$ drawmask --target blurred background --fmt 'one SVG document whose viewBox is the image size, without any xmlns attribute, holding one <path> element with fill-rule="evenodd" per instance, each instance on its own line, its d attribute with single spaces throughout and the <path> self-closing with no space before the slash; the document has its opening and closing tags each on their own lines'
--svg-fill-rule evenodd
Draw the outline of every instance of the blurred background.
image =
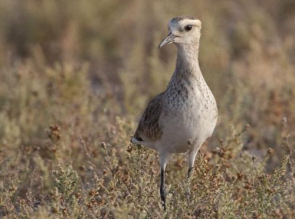
<svg viewBox="0 0 296 220">
<path fill-rule="evenodd" d="M 148 1 L 94 0 L 81 1 L 63 0 L 0 0 L 0 158 L 2 170 L 0 176 L 13 175 L 25 181 L 18 188 L 23 189 L 28 186 L 32 170 L 36 169 L 46 173 L 53 169 L 55 162 L 71 162 L 75 158 L 75 167 L 82 170 L 86 157 L 79 138 L 83 137 L 89 148 L 89 153 L 94 157 L 97 164 L 103 163 L 98 148 L 103 142 L 120 152 L 125 150 L 131 136 L 144 109 L 151 98 L 164 90 L 174 70 L 176 57 L 176 48 L 171 45 L 158 50 L 157 46 L 167 34 L 167 24 L 171 18 L 182 15 L 194 15 L 202 21 L 202 32 L 200 54 L 200 63 L 203 74 L 217 101 L 219 112 L 218 124 L 213 137 L 205 151 L 217 147 L 221 141 L 235 130 L 240 131 L 248 124 L 250 126 L 244 140 L 243 149 L 260 158 L 271 148 L 275 153 L 268 163 L 269 170 L 280 162 L 288 150 L 284 147 L 289 143 L 294 149 L 295 93 L 294 87 L 295 55 L 295 2 L 291 0 L 194 0 L 183 1 L 179 0 Z"/>
</svg>

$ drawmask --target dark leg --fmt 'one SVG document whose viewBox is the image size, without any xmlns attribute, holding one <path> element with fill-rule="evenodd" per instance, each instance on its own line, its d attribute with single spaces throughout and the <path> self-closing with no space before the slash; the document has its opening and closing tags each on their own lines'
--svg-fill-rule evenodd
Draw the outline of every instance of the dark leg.
<svg viewBox="0 0 296 220">
<path fill-rule="evenodd" d="M 161 199 L 163 208 L 164 208 L 165 211 L 166 209 L 166 202 L 165 187 L 165 172 L 163 168 L 161 168 L 161 178 L 160 193 Z"/>
<path fill-rule="evenodd" d="M 167 163 L 169 159 L 169 154 L 160 152 L 160 160 L 161 176 L 160 192 L 161 200 L 164 211 L 166 210 L 166 200 L 165 183 L 165 170 Z"/>
<path fill-rule="evenodd" d="M 188 172 L 187 179 L 189 179 L 191 175 L 193 167 L 189 167 Z"/>
</svg>

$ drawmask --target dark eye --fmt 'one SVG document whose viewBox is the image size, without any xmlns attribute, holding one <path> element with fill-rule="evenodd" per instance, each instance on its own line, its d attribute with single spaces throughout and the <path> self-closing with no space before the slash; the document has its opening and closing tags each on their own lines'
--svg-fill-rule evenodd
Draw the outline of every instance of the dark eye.
<svg viewBox="0 0 296 220">
<path fill-rule="evenodd" d="M 190 31 L 192 29 L 192 25 L 188 25 L 187 26 L 186 25 L 184 29 L 186 30 L 184 31 Z"/>
</svg>

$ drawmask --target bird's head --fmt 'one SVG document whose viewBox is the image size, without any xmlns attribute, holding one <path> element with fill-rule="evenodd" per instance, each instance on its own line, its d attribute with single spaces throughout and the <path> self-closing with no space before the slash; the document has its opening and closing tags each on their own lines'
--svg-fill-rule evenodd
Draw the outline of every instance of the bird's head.
<svg viewBox="0 0 296 220">
<path fill-rule="evenodd" d="M 177 45 L 188 44 L 198 44 L 199 42 L 200 37 L 201 33 L 201 21 L 194 17 L 190 16 L 186 16 L 182 17 L 178 17 L 171 19 L 168 25 L 169 33 L 167 37 L 160 44 L 158 48 L 160 48 L 165 45 L 173 43 Z"/>
</svg>

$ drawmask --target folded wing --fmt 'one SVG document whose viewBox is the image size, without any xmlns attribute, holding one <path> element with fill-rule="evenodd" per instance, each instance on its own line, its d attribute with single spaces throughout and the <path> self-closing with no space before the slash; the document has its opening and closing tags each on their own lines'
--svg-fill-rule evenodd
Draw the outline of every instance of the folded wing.
<svg viewBox="0 0 296 220">
<path fill-rule="evenodd" d="M 161 126 L 159 121 L 163 106 L 163 93 L 160 94 L 154 97 L 148 105 L 141 118 L 134 136 L 134 138 L 136 142 L 155 141 L 161 138 L 162 134 Z"/>
</svg>

